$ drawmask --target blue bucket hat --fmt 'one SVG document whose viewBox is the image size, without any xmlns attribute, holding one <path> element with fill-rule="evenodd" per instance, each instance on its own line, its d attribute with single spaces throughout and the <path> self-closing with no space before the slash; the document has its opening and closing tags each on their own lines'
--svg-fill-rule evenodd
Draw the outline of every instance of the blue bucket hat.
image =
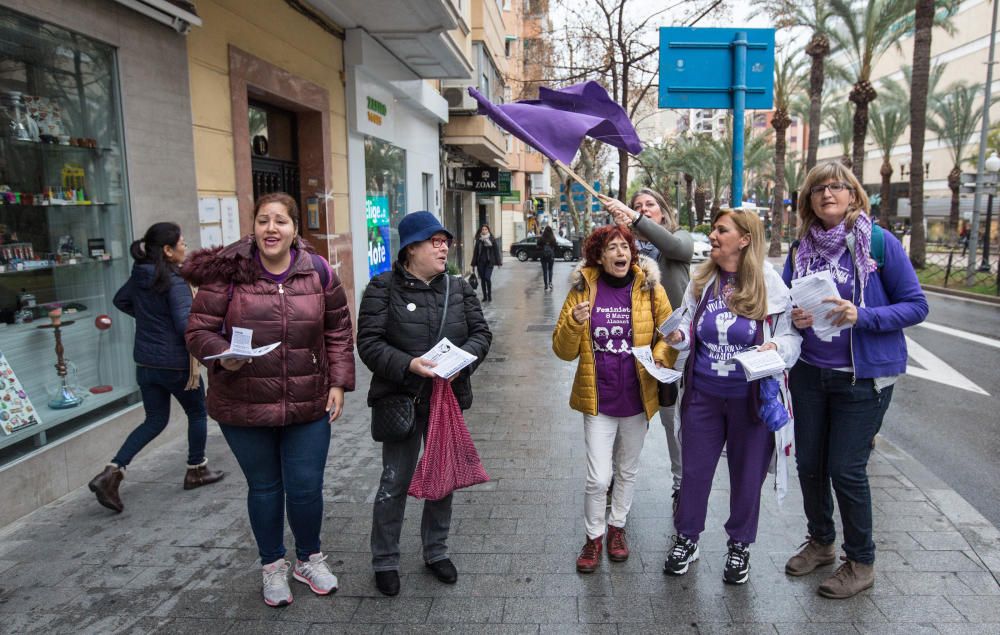
<svg viewBox="0 0 1000 635">
<path fill-rule="evenodd" d="M 426 240 L 438 233 L 445 233 L 449 239 L 453 239 L 453 234 L 443 227 L 435 216 L 427 211 L 417 211 L 404 216 L 398 227 L 400 245 L 397 255 L 409 245 Z"/>
</svg>

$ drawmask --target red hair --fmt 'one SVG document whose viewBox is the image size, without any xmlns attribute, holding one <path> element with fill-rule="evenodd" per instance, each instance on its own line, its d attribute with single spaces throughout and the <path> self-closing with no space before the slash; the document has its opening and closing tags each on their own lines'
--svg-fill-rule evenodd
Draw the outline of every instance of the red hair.
<svg viewBox="0 0 1000 635">
<path fill-rule="evenodd" d="M 595 230 L 586 238 L 583 248 L 584 264 L 589 267 L 599 267 L 601 257 L 608 244 L 615 238 L 620 237 L 629 245 L 631 256 L 631 265 L 637 264 L 639 253 L 637 244 L 633 233 L 628 228 L 615 224 L 600 227 Z"/>
</svg>

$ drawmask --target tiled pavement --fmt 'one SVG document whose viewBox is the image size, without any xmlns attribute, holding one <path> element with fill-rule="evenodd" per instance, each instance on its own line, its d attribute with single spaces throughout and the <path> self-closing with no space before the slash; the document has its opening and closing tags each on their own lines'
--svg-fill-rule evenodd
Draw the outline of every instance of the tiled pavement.
<svg viewBox="0 0 1000 635">
<path fill-rule="evenodd" d="M 349 397 L 346 418 L 336 424 L 326 475 L 326 508 L 322 542 L 342 586 L 336 596 L 319 598 L 294 581 L 295 604 L 283 609 L 268 609 L 259 598 L 259 569 L 245 511 L 245 483 L 216 428 L 209 436 L 209 456 L 230 474 L 223 483 L 189 492 L 180 489 L 185 452 L 180 441 L 136 460 L 122 489 L 127 511 L 117 516 L 99 507 L 84 487 L 0 531 L 0 633 L 95 633 L 561 633 L 1000 633 L 1000 533 L 922 466 L 882 441 L 871 462 L 878 558 L 876 588 L 848 601 L 827 601 L 814 594 L 822 573 L 793 580 L 782 573 L 783 563 L 801 541 L 805 530 L 796 486 L 781 507 L 766 489 L 758 541 L 753 549 L 751 583 L 741 587 L 726 587 L 721 581 L 728 482 L 724 464 L 719 467 L 701 559 L 682 579 L 660 573 L 671 533 L 669 475 L 663 429 L 655 418 L 650 426 L 629 526 L 633 556 L 625 563 L 602 562 L 597 574 L 577 575 L 573 559 L 583 540 L 582 511 L 584 452 L 580 416 L 566 406 L 574 368 L 553 358 L 548 339 L 565 292 L 570 264 L 557 263 L 555 294 L 541 291 L 539 264 L 510 261 L 496 273 L 496 301 L 485 310 L 495 335 L 490 357 L 474 377 L 476 399 L 467 421 L 492 482 L 456 494 L 450 549 L 461 575 L 456 586 L 441 585 L 424 571 L 419 550 L 419 516 L 412 502 L 403 534 L 402 592 L 397 598 L 382 598 L 374 588 L 368 549 L 371 505 L 380 469 L 379 447 L 369 438 L 363 388 Z M 359 386 L 367 386 L 368 374 L 359 363 Z"/>
</svg>

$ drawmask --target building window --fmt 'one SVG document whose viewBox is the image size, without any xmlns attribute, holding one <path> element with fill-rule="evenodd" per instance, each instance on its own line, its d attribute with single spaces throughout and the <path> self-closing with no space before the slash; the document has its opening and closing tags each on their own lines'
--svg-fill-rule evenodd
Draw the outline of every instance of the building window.
<svg viewBox="0 0 1000 635">
<path fill-rule="evenodd" d="M 133 320 L 113 307 L 112 296 L 129 276 L 128 249 L 131 237 L 115 49 L 79 34 L 0 8 L 0 127 L 0 265 L 0 335 L 0 464 L 138 400 L 132 356 Z"/>
<path fill-rule="evenodd" d="M 369 274 L 370 278 L 390 269 L 399 247 L 398 224 L 406 212 L 406 153 L 403 149 L 373 137 L 365 137 L 366 209 Z"/>
</svg>

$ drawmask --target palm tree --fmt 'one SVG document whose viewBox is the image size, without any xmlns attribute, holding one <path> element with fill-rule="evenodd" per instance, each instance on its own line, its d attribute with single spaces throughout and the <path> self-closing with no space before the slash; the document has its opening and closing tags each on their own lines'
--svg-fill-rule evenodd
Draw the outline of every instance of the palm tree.
<svg viewBox="0 0 1000 635">
<path fill-rule="evenodd" d="M 774 96 L 774 109 L 770 125 L 775 129 L 774 162 L 774 188 L 772 194 L 772 231 L 768 256 L 776 257 L 781 255 L 782 230 L 787 221 L 784 202 L 784 174 L 786 147 L 786 132 L 791 123 L 789 109 L 792 97 L 802 87 L 803 79 L 800 73 L 803 59 L 787 54 L 776 62 L 773 92 Z"/>
<path fill-rule="evenodd" d="M 848 56 L 850 68 L 849 76 L 853 86 L 848 99 L 855 104 L 853 124 L 853 146 L 852 169 L 859 181 L 863 183 L 865 144 L 869 119 L 869 104 L 876 99 L 877 93 L 870 81 L 873 68 L 885 52 L 894 45 L 900 34 L 900 20 L 906 16 L 912 4 L 904 0 L 871 0 L 861 5 L 849 0 L 830 0 L 832 11 L 842 21 L 843 29 L 831 32 L 832 39 Z"/>
<path fill-rule="evenodd" d="M 952 235 L 957 234 L 959 216 L 961 165 L 965 158 L 965 152 L 979 125 L 983 112 L 983 84 L 968 85 L 962 81 L 950 85 L 947 90 L 930 104 L 931 117 L 927 119 L 927 126 L 947 146 L 953 162 L 953 167 L 948 176 L 948 185 L 952 192 L 949 220 L 949 230 Z"/>
<path fill-rule="evenodd" d="M 931 92 L 930 77 L 930 63 L 932 34 L 935 18 L 936 5 L 935 0 L 915 0 L 914 24 L 913 63 L 911 74 L 911 91 L 913 96 L 910 102 L 910 135 L 911 165 L 922 166 L 928 114 L 928 100 Z M 925 264 L 926 250 L 926 234 L 924 226 L 923 198 L 924 182 L 924 173 L 920 168 L 911 170 L 910 181 L 911 228 L 910 259 L 915 268 L 923 268 Z"/>
<path fill-rule="evenodd" d="M 849 103 L 844 103 L 839 106 L 831 108 L 825 115 L 824 121 L 824 125 L 836 134 L 842 150 L 841 162 L 846 166 L 851 167 L 852 161 L 850 153 L 853 130 L 853 117 Z"/>
<path fill-rule="evenodd" d="M 909 124 L 909 113 L 904 104 L 888 100 L 885 104 L 874 106 L 871 113 L 872 136 L 880 150 L 883 160 L 880 172 L 882 178 L 880 196 L 880 210 L 879 219 L 882 227 L 889 228 L 891 179 L 893 172 L 893 168 L 890 159 L 892 151 Z"/>
<path fill-rule="evenodd" d="M 825 79 L 825 60 L 832 50 L 829 31 L 832 22 L 833 14 L 830 0 L 755 0 L 754 4 L 758 5 L 778 28 L 801 27 L 811 29 L 812 35 L 805 48 L 805 52 L 811 59 L 809 79 L 809 103 L 807 120 L 808 132 L 808 145 L 806 163 L 806 171 L 815 166 L 819 141 L 819 134 L 822 121 L 822 98 Z"/>
<path fill-rule="evenodd" d="M 936 64 L 930 68 L 929 54 L 933 11 L 930 16 L 922 16 L 924 0 L 917 0 L 914 42 L 914 61 L 918 56 L 918 52 L 926 46 L 926 55 L 919 56 L 929 69 L 921 72 L 908 65 L 902 66 L 903 81 L 885 80 L 882 85 L 887 95 L 899 105 L 909 104 L 911 165 L 923 166 L 923 148 L 926 131 L 927 103 L 935 99 L 940 81 L 943 77 L 946 64 Z M 923 185 L 925 176 L 923 170 L 918 169 L 910 171 L 910 212 L 911 230 L 910 257 L 914 266 L 923 266 L 926 249 L 926 237 L 923 221 Z M 922 26 L 926 17 L 928 21 L 926 30 Z"/>
</svg>

